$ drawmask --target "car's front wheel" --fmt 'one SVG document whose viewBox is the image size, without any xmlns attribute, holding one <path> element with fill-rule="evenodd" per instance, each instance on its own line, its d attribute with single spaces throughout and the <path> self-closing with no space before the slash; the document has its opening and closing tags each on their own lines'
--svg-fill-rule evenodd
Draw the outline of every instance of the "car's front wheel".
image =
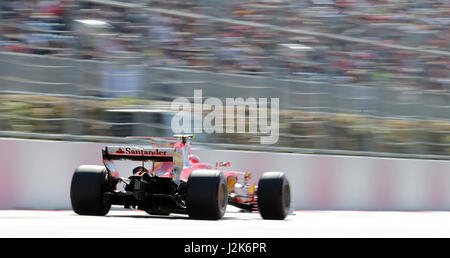
<svg viewBox="0 0 450 258">
<path fill-rule="evenodd" d="M 290 209 L 291 201 L 291 197 L 290 186 L 285 174 L 281 172 L 265 172 L 260 178 L 258 183 L 257 194 L 258 208 L 261 215 L 264 219 L 282 220 L 287 216 Z"/>
</svg>

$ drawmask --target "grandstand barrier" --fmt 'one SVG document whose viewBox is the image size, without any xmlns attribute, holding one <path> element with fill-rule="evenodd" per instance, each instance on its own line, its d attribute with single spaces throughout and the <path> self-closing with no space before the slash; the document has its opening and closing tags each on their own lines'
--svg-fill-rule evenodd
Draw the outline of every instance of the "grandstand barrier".
<svg viewBox="0 0 450 258">
<path fill-rule="evenodd" d="M 171 101 L 177 97 L 193 98 L 193 89 L 202 89 L 204 97 L 215 97 L 221 99 L 232 97 L 252 98 L 280 98 L 280 109 L 292 109 L 313 112 L 344 113 L 408 119 L 431 119 L 446 120 L 450 119 L 449 104 L 450 94 L 444 92 L 426 91 L 418 89 L 400 90 L 381 84 L 376 87 L 372 87 L 355 84 L 335 83 L 268 76 L 230 74 L 196 70 L 165 67 L 149 67 L 143 64 L 130 65 L 113 62 L 86 60 L 4 52 L 0 52 L 0 94 L 18 93 L 39 94 L 79 97 L 98 97 L 107 98 L 121 96 L 136 96 L 148 99 Z"/>
</svg>

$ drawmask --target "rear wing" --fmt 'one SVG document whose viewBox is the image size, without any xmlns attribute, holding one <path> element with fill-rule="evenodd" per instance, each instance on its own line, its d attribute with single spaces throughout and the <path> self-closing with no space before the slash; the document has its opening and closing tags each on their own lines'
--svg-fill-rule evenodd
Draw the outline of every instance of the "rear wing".
<svg viewBox="0 0 450 258">
<path fill-rule="evenodd" d="M 182 154 L 178 149 L 170 148 L 158 148 L 130 146 L 106 146 L 102 152 L 104 160 L 126 160 L 143 161 L 166 162 L 173 162 L 178 159 L 181 158 Z"/>
<path fill-rule="evenodd" d="M 113 163 L 114 160 L 129 160 L 147 162 L 145 161 L 160 162 L 172 162 L 171 174 L 174 181 L 177 185 L 180 183 L 180 174 L 184 166 L 188 164 L 184 161 L 188 158 L 185 154 L 184 150 L 180 148 L 161 148 L 133 146 L 107 146 L 102 150 L 103 158 L 103 162 L 108 171 L 115 177 L 119 177 L 119 174 Z"/>
</svg>

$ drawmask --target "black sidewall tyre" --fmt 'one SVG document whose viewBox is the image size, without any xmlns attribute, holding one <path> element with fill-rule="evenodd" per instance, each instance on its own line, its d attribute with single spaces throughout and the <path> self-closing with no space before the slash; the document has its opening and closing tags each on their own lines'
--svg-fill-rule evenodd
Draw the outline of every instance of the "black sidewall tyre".
<svg viewBox="0 0 450 258">
<path fill-rule="evenodd" d="M 198 170 L 191 173 L 188 179 L 187 185 L 186 206 L 189 217 L 194 219 L 217 220 L 223 217 L 226 211 L 226 207 L 228 202 L 228 193 L 226 179 L 220 171 Z"/>
<path fill-rule="evenodd" d="M 265 172 L 261 177 L 258 183 L 257 194 L 258 208 L 261 215 L 264 219 L 281 220 L 285 219 L 289 212 L 291 199 L 290 186 L 288 181 L 284 173 L 280 172 Z"/>
<path fill-rule="evenodd" d="M 70 193 L 72 208 L 74 212 L 80 215 L 86 215 L 103 216 L 107 214 L 111 208 L 111 204 L 106 202 L 103 197 L 107 174 L 106 168 L 102 166 L 80 166 L 75 171 L 72 178 Z"/>
</svg>

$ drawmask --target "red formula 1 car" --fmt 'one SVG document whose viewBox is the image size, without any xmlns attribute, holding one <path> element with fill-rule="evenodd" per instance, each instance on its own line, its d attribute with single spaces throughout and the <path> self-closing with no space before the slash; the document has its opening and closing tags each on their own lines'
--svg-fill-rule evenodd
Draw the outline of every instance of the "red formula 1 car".
<svg viewBox="0 0 450 258">
<path fill-rule="evenodd" d="M 287 215 L 291 205 L 289 183 L 284 173 L 278 172 L 265 172 L 260 178 L 257 185 L 249 183 L 250 174 L 246 172 L 230 171 L 224 168 L 229 166 L 229 162 L 218 162 L 215 167 L 201 162 L 197 156 L 191 153 L 189 140 L 192 136 L 180 136 L 172 138 L 149 138 L 153 144 L 147 146 L 107 146 L 102 150 L 104 166 L 83 165 L 77 168 L 72 178 L 70 194 L 73 211 L 81 215 L 95 215 L 102 216 L 108 213 L 112 205 L 121 205 L 127 208 L 135 208 L 153 215 L 168 215 L 172 213 L 188 214 L 190 218 L 199 219 L 219 219 L 223 217 L 228 204 L 235 206 L 248 211 L 259 211 L 263 219 L 284 219 Z M 114 160 L 127 160 L 138 161 L 140 165 L 133 168 L 132 175 L 127 178 L 120 177 L 118 172 L 113 163 Z"/>
</svg>

